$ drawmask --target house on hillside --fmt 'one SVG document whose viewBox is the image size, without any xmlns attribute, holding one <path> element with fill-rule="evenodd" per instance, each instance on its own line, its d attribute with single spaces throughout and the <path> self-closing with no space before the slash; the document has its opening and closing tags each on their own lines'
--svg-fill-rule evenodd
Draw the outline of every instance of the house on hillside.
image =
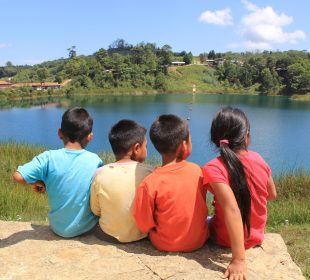
<svg viewBox="0 0 310 280">
<path fill-rule="evenodd" d="M 12 88 L 10 87 L 12 87 L 12 83 L 5 81 L 0 80 L 0 89 Z"/>
<path fill-rule="evenodd" d="M 206 61 L 206 65 L 211 66 L 211 67 L 214 66 L 220 66 L 224 64 L 225 60 L 224 58 L 216 58 L 214 59 L 207 59 Z"/>
<path fill-rule="evenodd" d="M 185 62 L 181 61 L 173 61 L 172 63 L 171 61 L 171 66 L 182 66 L 186 64 Z"/>
<path fill-rule="evenodd" d="M 54 89 L 58 89 L 62 86 L 58 83 L 54 82 L 45 82 L 39 83 L 41 82 L 37 82 L 35 83 L 19 83 L 13 84 L 13 87 L 30 87 L 34 90 L 45 90 Z"/>
</svg>

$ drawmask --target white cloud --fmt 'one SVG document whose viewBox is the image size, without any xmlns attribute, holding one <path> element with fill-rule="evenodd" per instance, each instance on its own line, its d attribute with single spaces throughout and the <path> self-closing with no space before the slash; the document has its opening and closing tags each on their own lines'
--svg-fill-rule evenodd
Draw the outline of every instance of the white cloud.
<svg viewBox="0 0 310 280">
<path fill-rule="evenodd" d="M 248 48 L 262 49 L 266 49 L 271 48 L 275 44 L 282 44 L 289 43 L 293 44 L 297 42 L 306 38 L 305 32 L 301 30 L 296 30 L 292 32 L 288 32 L 284 31 L 283 27 L 288 25 L 293 22 L 293 17 L 287 15 L 283 13 L 279 13 L 275 11 L 272 7 L 268 6 L 263 8 L 258 7 L 247 0 L 241 0 L 245 7 L 249 12 L 249 14 L 245 15 L 241 20 L 240 32 L 244 40 L 242 45 Z"/>
<path fill-rule="evenodd" d="M 252 11 L 256 11 L 258 9 L 256 5 L 252 3 L 247 0 L 241 0 L 242 4 L 243 3 L 247 10 Z"/>
<path fill-rule="evenodd" d="M 0 48 L 7 48 L 11 46 L 9 44 L 1 43 L 0 44 Z"/>
<path fill-rule="evenodd" d="M 230 13 L 230 10 L 231 9 L 227 8 L 226 9 L 214 11 L 215 12 L 210 11 L 206 11 L 201 14 L 199 18 L 199 21 L 213 24 L 218 25 L 232 25 L 233 23 L 233 19 Z"/>
</svg>

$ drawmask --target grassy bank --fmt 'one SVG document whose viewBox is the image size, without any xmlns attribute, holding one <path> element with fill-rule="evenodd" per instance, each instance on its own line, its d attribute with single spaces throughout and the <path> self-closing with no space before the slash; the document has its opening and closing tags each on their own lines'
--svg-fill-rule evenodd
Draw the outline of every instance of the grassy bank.
<svg viewBox="0 0 310 280">
<path fill-rule="evenodd" d="M 280 233 L 284 239 L 288 247 L 289 252 L 294 260 L 301 268 L 305 276 L 310 280 L 310 184 L 310 172 L 299 170 L 278 175 L 275 179 L 279 196 L 277 201 L 270 202 L 268 206 L 268 220 L 267 231 Z M 30 160 L 37 154 L 44 151 L 44 147 L 37 147 L 12 143 L 0 143 L 0 152 L 1 156 L 0 167 L 0 175 L 1 179 L 0 188 L 0 220 L 7 220 L 38 221 L 46 221 L 47 217 L 47 196 L 44 194 L 38 194 L 32 191 L 30 187 L 16 185 L 12 180 L 12 175 L 18 165 L 26 162 Z M 115 160 L 112 154 L 108 152 L 104 152 L 100 154 L 105 163 Z M 148 162 L 153 165 L 158 163 L 158 159 L 152 157 Z"/>
</svg>

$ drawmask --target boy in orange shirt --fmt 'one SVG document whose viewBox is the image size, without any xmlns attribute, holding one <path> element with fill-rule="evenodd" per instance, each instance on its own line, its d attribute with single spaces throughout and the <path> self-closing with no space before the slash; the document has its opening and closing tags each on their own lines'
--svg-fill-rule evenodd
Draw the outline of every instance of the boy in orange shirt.
<svg viewBox="0 0 310 280">
<path fill-rule="evenodd" d="M 203 246 L 208 237 L 208 228 L 206 222 L 208 211 L 206 204 L 206 190 L 203 185 L 203 176 L 201 168 L 195 164 L 185 160 L 190 155 L 192 148 L 189 128 L 187 122 L 174 115 L 161 115 L 152 125 L 150 131 L 150 138 L 157 151 L 161 154 L 162 160 L 162 166 L 155 169 L 151 174 L 144 178 L 137 191 L 133 207 L 133 212 L 137 225 L 141 232 L 148 233 L 152 243 L 158 250 L 165 251 L 178 251 L 187 252 L 195 250 Z"/>
</svg>

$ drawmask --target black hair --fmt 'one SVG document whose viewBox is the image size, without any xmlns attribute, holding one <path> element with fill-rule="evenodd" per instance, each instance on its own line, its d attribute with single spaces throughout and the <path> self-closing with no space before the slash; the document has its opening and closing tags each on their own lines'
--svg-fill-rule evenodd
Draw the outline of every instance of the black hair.
<svg viewBox="0 0 310 280">
<path fill-rule="evenodd" d="M 188 142 L 189 136 L 189 128 L 187 122 L 179 117 L 175 115 L 169 114 L 171 115 L 162 115 L 157 118 L 153 123 L 150 129 L 150 138 L 157 151 L 161 154 L 174 154 L 179 146 L 184 140 Z"/>
<path fill-rule="evenodd" d="M 80 107 L 77 107 L 69 109 L 62 115 L 61 129 L 62 133 L 66 139 L 67 138 L 70 142 L 79 142 L 81 145 L 86 136 L 92 132 L 93 122 L 93 120 L 89 114 L 86 110 L 86 109 Z"/>
<path fill-rule="evenodd" d="M 111 129 L 109 133 L 109 141 L 111 145 L 114 155 L 123 155 L 127 153 L 134 144 L 138 143 L 142 145 L 145 139 L 146 129 L 142 126 L 136 122 L 131 120 L 123 119 L 116 123 Z"/>
<path fill-rule="evenodd" d="M 220 150 L 220 154 L 228 170 L 230 183 L 241 213 L 243 225 L 246 226 L 248 235 L 250 234 L 250 222 L 251 200 L 251 193 L 246 178 L 246 171 L 238 156 L 237 152 L 241 150 L 246 150 L 247 148 L 246 138 L 250 130 L 250 124 L 244 112 L 237 108 L 225 107 L 217 113 L 212 122 L 210 134 L 211 134 L 211 140 Z M 222 140 L 229 140 L 227 141 L 220 141 Z"/>
</svg>

